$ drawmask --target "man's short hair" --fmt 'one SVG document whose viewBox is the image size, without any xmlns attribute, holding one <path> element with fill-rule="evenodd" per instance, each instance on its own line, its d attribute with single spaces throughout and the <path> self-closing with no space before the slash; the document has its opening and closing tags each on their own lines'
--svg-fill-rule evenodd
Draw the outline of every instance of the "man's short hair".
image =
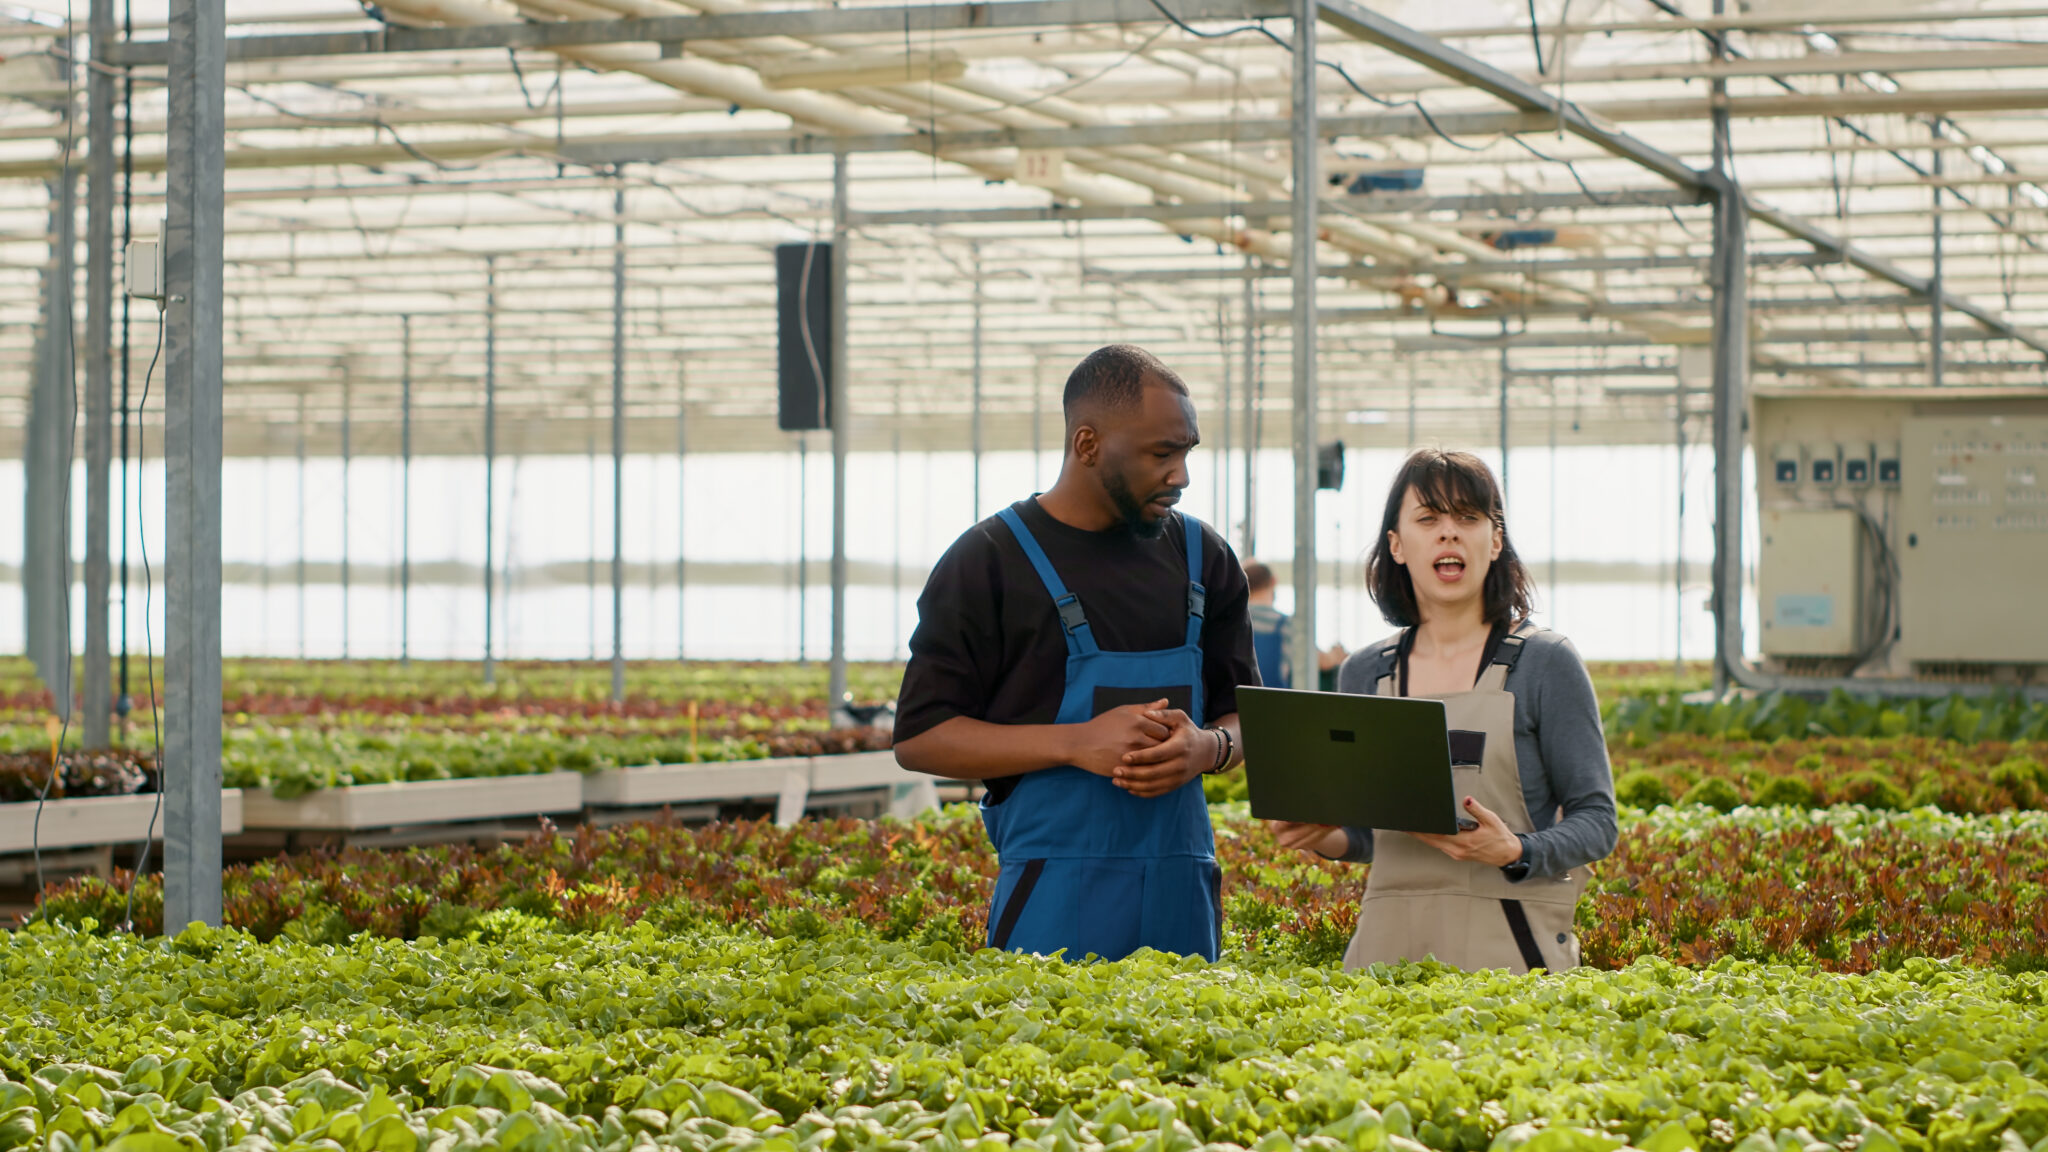
<svg viewBox="0 0 2048 1152">
<path fill-rule="evenodd" d="M 1249 592 L 1255 594 L 1272 587 L 1276 581 L 1272 569 L 1262 562 L 1250 561 L 1243 566 Z"/>
<path fill-rule="evenodd" d="M 1063 408 L 1066 421 L 1070 427 L 1089 412 L 1126 410 L 1138 404 L 1147 379 L 1165 385 L 1181 395 L 1189 395 L 1188 389 L 1179 376 L 1152 354 L 1132 344 L 1112 344 L 1092 352 L 1071 372 L 1064 389 Z"/>
</svg>

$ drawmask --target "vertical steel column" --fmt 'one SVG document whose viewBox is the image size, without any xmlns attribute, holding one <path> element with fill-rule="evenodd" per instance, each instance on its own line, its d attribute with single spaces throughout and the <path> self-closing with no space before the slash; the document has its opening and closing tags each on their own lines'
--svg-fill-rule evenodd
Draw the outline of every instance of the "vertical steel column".
<svg viewBox="0 0 2048 1152">
<path fill-rule="evenodd" d="M 351 527 L 352 405 L 352 382 L 346 375 L 343 380 L 340 436 L 341 504 L 340 594 L 341 656 L 344 660 L 350 657 L 350 592 Z"/>
<path fill-rule="evenodd" d="M 1547 588 L 1551 603 L 1550 624 L 1557 623 L 1555 608 L 1558 584 L 1558 523 L 1557 414 L 1557 397 L 1558 377 L 1552 377 L 1549 384 L 1548 407 L 1548 434 L 1549 550 Z"/>
<path fill-rule="evenodd" d="M 1943 386 L 1945 371 L 1944 203 L 1943 189 L 1940 183 L 1944 172 L 1944 150 L 1941 144 L 1943 132 L 1939 118 L 1932 127 L 1936 140 L 1932 153 L 1931 171 L 1933 176 L 1931 232 L 1932 248 L 1932 269 L 1929 287 L 1930 386 Z"/>
<path fill-rule="evenodd" d="M 1228 475 L 1232 448 L 1232 422 L 1233 409 L 1232 360 L 1230 353 L 1228 308 L 1225 297 L 1219 296 L 1217 303 L 1221 385 L 1221 439 L 1215 465 L 1216 480 L 1213 497 L 1217 526 L 1227 540 L 1231 534 L 1230 494 L 1232 486 Z"/>
<path fill-rule="evenodd" d="M 595 434 L 596 392 L 593 387 L 588 398 L 585 415 L 586 449 L 586 620 L 587 660 L 594 664 L 598 657 L 598 634 L 597 549 L 598 545 L 597 512 L 598 474 Z M 507 574 L 508 588 L 511 577 Z"/>
<path fill-rule="evenodd" d="M 76 412 L 73 353 L 75 258 L 76 173 L 67 154 L 59 176 L 50 183 L 50 267 L 43 278 L 44 300 L 42 331 L 38 343 L 30 416 L 30 437 L 27 450 L 24 579 L 27 637 L 37 673 L 52 693 L 54 711 L 67 722 L 74 716 L 70 585 L 73 577 L 70 496 Z"/>
<path fill-rule="evenodd" d="M 1254 258 L 1248 253 L 1245 258 L 1245 272 L 1242 297 L 1243 323 L 1243 345 L 1242 349 L 1244 392 L 1243 429 L 1244 457 L 1244 505 L 1242 551 L 1246 558 L 1255 557 L 1257 516 L 1256 493 L 1256 455 L 1261 440 L 1257 405 L 1264 386 L 1257 361 L 1257 347 L 1260 336 L 1257 315 L 1259 282 L 1255 274 Z"/>
<path fill-rule="evenodd" d="M 483 678 L 486 685 L 495 683 L 493 639 L 495 616 L 495 578 L 493 569 L 495 553 L 495 474 L 496 440 L 495 380 L 496 368 L 496 318 L 495 256 L 486 256 L 485 317 L 485 367 L 484 376 L 485 398 L 484 432 L 485 472 L 485 538 L 483 572 L 484 610 Z"/>
<path fill-rule="evenodd" d="M 164 746 L 165 831 L 163 924 L 171 932 L 192 921 L 221 922 L 221 518 L 225 29 L 224 0 L 169 0 L 167 220 L 164 243 L 167 307 L 165 317 L 167 538 L 166 542 L 167 626 Z"/>
<path fill-rule="evenodd" d="M 676 561 L 678 621 L 677 632 L 677 657 L 679 661 L 686 659 L 686 563 L 687 491 L 686 476 L 688 439 L 687 434 L 687 360 L 679 359 L 677 367 L 678 379 L 677 445 L 678 449 L 678 553 Z"/>
<path fill-rule="evenodd" d="M 981 517 L 982 497 L 984 366 L 983 315 L 984 302 L 983 277 L 980 248 L 978 244 L 971 247 L 974 282 L 972 288 L 972 386 L 971 409 L 972 501 L 970 520 L 978 522 Z"/>
<path fill-rule="evenodd" d="M 688 581 L 688 559 L 690 555 L 686 534 L 690 520 L 690 489 L 686 475 L 690 462 L 690 362 L 680 358 L 676 363 L 676 660 L 688 660 L 688 614 L 684 590 Z"/>
<path fill-rule="evenodd" d="M 892 463 L 891 568 L 891 618 L 892 658 L 900 650 L 904 640 L 901 621 L 902 585 L 901 579 L 902 565 L 902 387 L 899 373 L 892 390 L 891 459 Z"/>
<path fill-rule="evenodd" d="M 1044 369 L 1044 361 L 1041 357 L 1034 359 L 1030 388 L 1031 394 L 1031 443 L 1033 476 L 1032 480 L 1034 495 L 1042 490 L 1042 444 L 1043 390 L 1042 377 Z"/>
<path fill-rule="evenodd" d="M 129 676 L 129 512 L 134 490 L 130 484 L 129 457 L 130 427 L 130 311 L 133 300 L 124 291 L 120 296 L 120 451 L 122 488 L 120 570 L 121 605 L 118 695 L 113 705 L 121 720 L 122 737 L 126 736 L 126 718 L 132 710 Z M 123 252 L 132 238 L 133 132 L 132 104 L 134 82 L 132 70 L 123 74 L 122 225 Z M 132 10 L 124 6 L 123 40 L 132 39 Z"/>
<path fill-rule="evenodd" d="M 411 319 L 409 314 L 401 316 L 401 535 L 400 578 L 400 657 L 402 666 L 409 666 L 410 606 L 411 574 L 410 498 L 412 471 L 412 364 Z"/>
<path fill-rule="evenodd" d="M 834 155 L 833 231 L 829 295 L 829 373 L 827 381 L 832 460 L 832 524 L 830 661 L 827 706 L 833 727 L 851 724 L 851 717 L 842 709 L 849 696 L 846 632 L 848 568 L 847 545 L 847 467 L 850 444 L 848 294 L 850 266 L 848 217 L 849 157 L 841 150 Z"/>
<path fill-rule="evenodd" d="M 1498 435 L 1501 455 L 1500 484 L 1504 502 L 1507 496 L 1509 484 L 1509 458 L 1510 442 L 1509 425 L 1510 355 L 1508 346 L 1503 342 L 1499 357 Z M 1507 334 L 1507 323 L 1503 319 L 1502 326 L 1504 341 Z"/>
<path fill-rule="evenodd" d="M 307 393 L 301 389 L 297 396 L 296 438 L 295 442 L 296 470 L 295 493 L 297 509 L 296 524 L 296 556 L 295 569 L 298 658 L 303 661 L 308 655 L 307 632 L 307 558 L 306 535 L 307 520 L 306 503 L 307 475 Z"/>
<path fill-rule="evenodd" d="M 625 433 L 625 308 L 626 262 L 625 231 L 626 195 L 623 179 L 619 179 L 614 191 L 614 213 L 611 434 L 613 495 L 612 508 L 613 554 L 611 564 L 612 617 L 611 698 L 614 703 L 623 703 L 625 691 L 625 669 L 623 653 L 623 516 Z"/>
<path fill-rule="evenodd" d="M 1419 390 L 1413 367 L 1407 369 L 1407 385 L 1406 442 L 1409 452 L 1415 448 L 1418 428 Z"/>
<path fill-rule="evenodd" d="M 1686 571 L 1684 554 L 1686 495 L 1684 486 L 1686 472 L 1685 407 L 1686 385 L 1682 375 L 1674 383 L 1674 438 L 1677 456 L 1676 473 L 1676 516 L 1674 564 L 1674 678 L 1683 678 L 1683 629 L 1684 611 L 1683 595 Z"/>
<path fill-rule="evenodd" d="M 111 464 L 113 431 L 112 345 L 113 263 L 115 72 L 102 63 L 114 35 L 114 0 L 92 0 L 89 19 L 93 66 L 88 73 L 88 119 L 89 149 L 87 238 L 88 242 L 86 372 L 86 516 L 84 700 L 83 737 L 87 748 L 108 747 L 113 709 L 109 637 Z"/>
<path fill-rule="evenodd" d="M 1293 62 L 1292 313 L 1294 481 L 1295 493 L 1293 682 L 1308 687 L 1318 683 L 1318 635 L 1316 627 L 1317 355 L 1317 249 L 1320 176 L 1317 95 L 1317 28 L 1320 6 L 1318 0 L 1294 0 L 1295 40 Z"/>
<path fill-rule="evenodd" d="M 1715 478 L 1715 549 L 1712 573 L 1715 638 L 1714 688 L 1723 693 L 1733 681 L 1733 670 L 1743 662 L 1742 600 L 1744 569 L 1742 550 L 1743 469 L 1747 411 L 1746 385 L 1749 364 L 1746 230 L 1746 199 L 1733 171 L 1730 123 L 1725 103 L 1726 81 L 1716 79 L 1714 87 L 1712 182 L 1715 194 L 1712 258 L 1710 264 L 1714 349 L 1712 368 Z M 1717 34 L 1714 41 L 1714 57 L 1725 58 L 1725 43 Z M 1719 16 L 1725 8 L 1724 0 L 1715 0 L 1714 13 Z"/>
<path fill-rule="evenodd" d="M 802 664 L 808 661 L 807 635 L 808 611 L 808 433 L 797 432 L 798 471 L 797 490 L 798 509 L 797 524 L 797 557 L 795 569 L 798 613 L 797 630 L 798 663 Z"/>
</svg>

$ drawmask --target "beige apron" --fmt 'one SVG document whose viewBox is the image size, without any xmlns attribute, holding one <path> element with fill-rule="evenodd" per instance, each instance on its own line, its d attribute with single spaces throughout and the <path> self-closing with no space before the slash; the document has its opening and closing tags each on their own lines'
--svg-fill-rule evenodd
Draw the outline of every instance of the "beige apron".
<svg viewBox="0 0 2048 1152">
<path fill-rule="evenodd" d="M 1579 944 L 1573 929 L 1574 911 L 1588 879 L 1585 867 L 1554 877 L 1531 875 L 1519 883 L 1508 881 L 1499 867 L 1476 861 L 1456 861 L 1407 833 L 1375 829 L 1373 860 L 1357 926 L 1345 957 L 1346 968 L 1429 957 L 1467 971 L 1505 967 L 1519 973 L 1538 967 L 1559 971 L 1580 964 Z M 1515 697 L 1504 689 L 1507 674 L 1522 650 L 1525 632 L 1503 638 L 1498 653 L 1471 691 L 1442 697 L 1451 731 L 1484 734 L 1484 749 L 1478 766 L 1453 766 L 1453 776 L 1461 811 L 1464 797 L 1474 797 L 1518 834 L 1534 831 L 1522 793 L 1514 736 Z M 1376 692 L 1389 697 L 1399 691 L 1393 674 L 1380 678 Z"/>
</svg>

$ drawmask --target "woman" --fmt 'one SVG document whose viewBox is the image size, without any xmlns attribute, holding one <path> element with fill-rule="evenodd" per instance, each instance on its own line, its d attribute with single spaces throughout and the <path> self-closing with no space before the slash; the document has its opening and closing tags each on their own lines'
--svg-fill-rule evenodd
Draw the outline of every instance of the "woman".
<svg viewBox="0 0 2048 1152">
<path fill-rule="evenodd" d="M 1437 698 L 1445 701 L 1463 830 L 1451 836 L 1275 822 L 1281 843 L 1329 858 L 1373 863 L 1345 966 L 1428 957 L 1462 968 L 1564 969 L 1580 963 L 1572 919 L 1591 863 L 1611 853 L 1618 835 L 1612 782 L 1595 692 L 1579 655 L 1562 636 L 1530 626 L 1532 581 L 1506 535 L 1501 490 L 1486 465 L 1472 454 L 1428 449 L 1411 454 L 1394 481 L 1366 576 L 1376 603 L 1400 632 L 1349 657 L 1339 672 L 1340 692 Z"/>
</svg>

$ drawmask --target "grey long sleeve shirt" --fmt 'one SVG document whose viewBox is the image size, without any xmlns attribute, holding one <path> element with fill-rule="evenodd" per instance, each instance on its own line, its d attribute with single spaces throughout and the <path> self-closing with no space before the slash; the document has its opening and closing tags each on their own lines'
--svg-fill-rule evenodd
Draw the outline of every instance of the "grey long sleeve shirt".
<svg viewBox="0 0 2048 1152">
<path fill-rule="evenodd" d="M 1522 653 L 1506 678 L 1505 687 L 1515 698 L 1515 749 L 1524 798 L 1535 832 L 1520 835 L 1531 875 L 1556 875 L 1606 857 L 1614 850 L 1618 835 L 1614 789 L 1597 699 L 1589 674 L 1574 647 L 1560 634 L 1540 630 L 1527 639 Z M 1374 695 L 1379 678 L 1392 673 L 1392 658 L 1381 654 L 1389 645 L 1383 642 L 1349 656 L 1339 671 L 1338 691 Z M 1341 859 L 1364 863 L 1372 858 L 1372 830 L 1346 828 L 1350 848 Z"/>
</svg>

